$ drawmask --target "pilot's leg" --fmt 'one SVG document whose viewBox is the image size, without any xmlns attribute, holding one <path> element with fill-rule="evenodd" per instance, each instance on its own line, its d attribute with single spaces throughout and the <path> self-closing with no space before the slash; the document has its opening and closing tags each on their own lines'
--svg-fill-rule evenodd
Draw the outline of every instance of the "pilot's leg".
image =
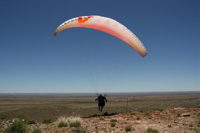
<svg viewBox="0 0 200 133">
<path fill-rule="evenodd" d="M 100 111 L 100 104 L 98 104 L 98 107 Z"/>
</svg>

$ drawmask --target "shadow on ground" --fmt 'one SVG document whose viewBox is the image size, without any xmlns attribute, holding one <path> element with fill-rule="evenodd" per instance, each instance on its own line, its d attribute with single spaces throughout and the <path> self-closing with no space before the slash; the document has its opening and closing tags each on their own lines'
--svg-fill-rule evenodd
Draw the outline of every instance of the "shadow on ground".
<svg viewBox="0 0 200 133">
<path fill-rule="evenodd" d="M 103 113 L 105 114 L 99 115 L 95 114 L 91 116 L 85 117 L 82 118 L 90 118 L 94 117 L 107 116 L 111 116 L 119 114 L 117 113 L 110 113 L 110 114 L 107 112 Z"/>
</svg>

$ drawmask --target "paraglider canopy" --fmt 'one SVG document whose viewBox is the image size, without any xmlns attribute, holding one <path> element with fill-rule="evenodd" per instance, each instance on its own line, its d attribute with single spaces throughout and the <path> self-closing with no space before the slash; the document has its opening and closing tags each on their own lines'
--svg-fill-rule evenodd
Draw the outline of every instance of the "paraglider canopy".
<svg viewBox="0 0 200 133">
<path fill-rule="evenodd" d="M 56 36 L 57 33 L 65 29 L 76 27 L 90 28 L 102 31 L 112 35 L 122 40 L 128 44 L 132 47 L 143 57 L 144 57 L 148 54 L 147 53 L 146 49 L 142 43 L 136 36 L 136 35 L 123 25 L 115 20 L 107 17 L 97 16 L 83 16 L 79 17 L 76 17 L 68 20 L 63 23 L 55 30 L 54 35 Z"/>
</svg>

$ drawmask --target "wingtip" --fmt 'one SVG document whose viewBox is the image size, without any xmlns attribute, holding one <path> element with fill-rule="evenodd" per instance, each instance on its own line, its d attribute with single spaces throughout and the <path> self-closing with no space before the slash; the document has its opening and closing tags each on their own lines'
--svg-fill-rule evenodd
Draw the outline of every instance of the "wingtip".
<svg viewBox="0 0 200 133">
<path fill-rule="evenodd" d="M 54 35 L 55 37 L 57 33 L 57 32 L 55 30 Z"/>
<path fill-rule="evenodd" d="M 146 53 L 141 56 L 144 57 L 147 55 L 147 51 Z"/>
</svg>

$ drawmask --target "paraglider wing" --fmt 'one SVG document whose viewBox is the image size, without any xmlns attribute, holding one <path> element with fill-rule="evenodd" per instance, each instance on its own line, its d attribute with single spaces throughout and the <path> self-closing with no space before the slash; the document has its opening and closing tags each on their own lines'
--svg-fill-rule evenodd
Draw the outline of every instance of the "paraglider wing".
<svg viewBox="0 0 200 133">
<path fill-rule="evenodd" d="M 55 32 L 54 35 L 55 35 L 59 32 L 65 29 L 76 27 L 90 28 L 102 31 L 112 35 L 122 40 L 128 44 L 132 47 L 143 57 L 147 56 L 147 52 L 141 41 L 137 38 L 135 34 L 134 34 L 128 29 L 123 25 L 115 20 L 107 17 L 97 16 L 83 16 L 81 17 L 77 17 L 66 21 L 59 26 L 58 27 Z"/>
</svg>

